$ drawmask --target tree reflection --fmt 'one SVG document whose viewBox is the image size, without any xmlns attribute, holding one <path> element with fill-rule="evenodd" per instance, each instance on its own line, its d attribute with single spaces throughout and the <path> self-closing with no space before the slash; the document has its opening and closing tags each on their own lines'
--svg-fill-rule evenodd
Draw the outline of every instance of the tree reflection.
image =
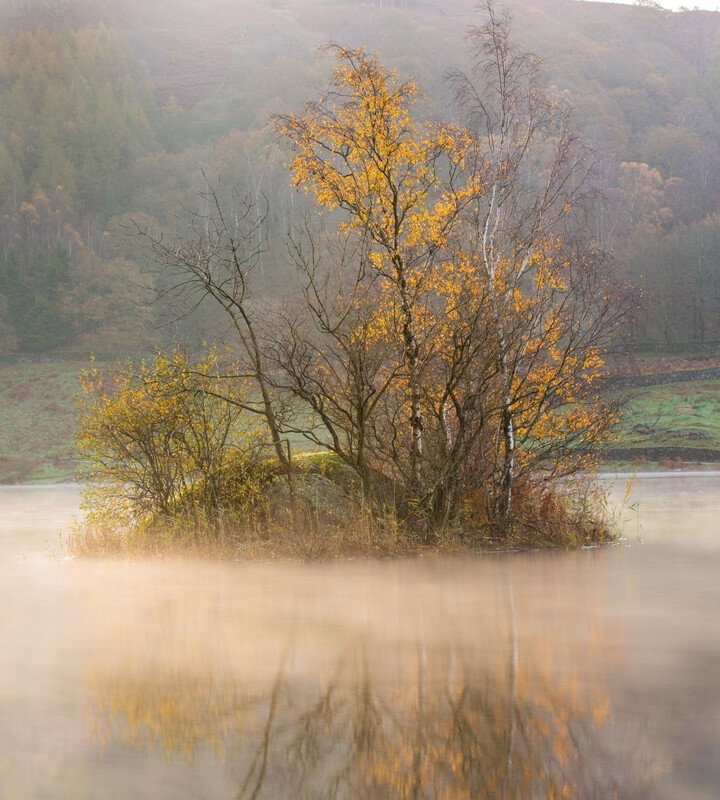
<svg viewBox="0 0 720 800">
<path fill-rule="evenodd" d="M 505 649 L 491 656 L 451 644 L 429 647 L 421 640 L 391 667 L 378 656 L 375 643 L 356 641 L 343 648 L 321 669 L 288 644 L 260 678 L 221 677 L 210 670 L 195 669 L 180 673 L 145 670 L 95 670 L 90 683 L 91 705 L 101 744 L 123 743 L 157 754 L 183 753 L 190 759 L 201 749 L 210 748 L 222 757 L 222 768 L 235 776 L 238 800 L 250 798 L 427 798 L 529 800 L 536 798 L 648 797 L 650 779 L 614 744 L 609 699 L 601 687 L 584 692 L 576 676 L 558 673 L 542 643 L 520 653 L 514 627 L 509 627 Z"/>
</svg>

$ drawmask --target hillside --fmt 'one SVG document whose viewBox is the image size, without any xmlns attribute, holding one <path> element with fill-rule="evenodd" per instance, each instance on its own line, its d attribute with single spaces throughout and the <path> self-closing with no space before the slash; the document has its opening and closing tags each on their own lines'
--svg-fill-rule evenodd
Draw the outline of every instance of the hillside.
<svg viewBox="0 0 720 800">
<path fill-rule="evenodd" d="M 481 20 L 471 0 L 437 3 L 415 0 L 370 4 L 308 0 L 253 0 L 239 4 L 226 0 L 141 3 L 136 0 L 4 0 L 0 14 L 0 350 L 45 352 L 57 348 L 122 352 L 169 341 L 157 324 L 167 318 L 166 310 L 146 303 L 158 294 L 158 278 L 125 234 L 131 219 L 146 219 L 158 230 L 177 228 L 182 206 L 193 209 L 206 179 L 265 196 L 268 206 L 262 285 L 269 294 L 284 293 L 291 272 L 282 241 L 291 218 L 305 202 L 288 187 L 287 158 L 265 125 L 270 114 L 290 112 L 322 91 L 329 66 L 317 47 L 331 40 L 379 51 L 385 64 L 417 79 L 437 117 L 451 115 L 451 98 L 443 76 L 454 67 L 467 69 L 472 60 L 462 43 L 467 27 Z M 510 4 L 517 40 L 542 57 L 545 83 L 557 100 L 575 106 L 575 122 L 597 150 L 596 186 L 604 195 L 589 221 L 600 245 L 613 256 L 615 279 L 637 293 L 638 309 L 626 335 L 634 342 L 706 342 L 720 339 L 720 46 L 716 42 L 720 13 L 693 11 L 674 14 L 645 7 L 566 0 L 535 0 Z M 218 321 L 209 310 L 203 319 L 176 325 L 173 335 L 194 343 L 217 337 Z"/>
</svg>

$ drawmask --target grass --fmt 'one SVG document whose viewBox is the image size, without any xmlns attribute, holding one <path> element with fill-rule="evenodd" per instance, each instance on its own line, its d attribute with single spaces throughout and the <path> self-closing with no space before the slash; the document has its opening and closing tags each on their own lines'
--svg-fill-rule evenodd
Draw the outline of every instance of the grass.
<svg viewBox="0 0 720 800">
<path fill-rule="evenodd" d="M 274 524 L 259 526 L 229 526 L 220 537 L 204 525 L 190 524 L 180 519 L 152 529 L 124 530 L 115 526 L 82 526 L 66 542 L 66 553 L 76 558 L 127 559 L 152 557 L 199 558 L 242 561 L 263 560 L 325 561 L 340 558 L 374 558 L 428 555 L 454 555 L 552 549 L 570 549 L 614 543 L 618 537 L 616 529 L 608 524 L 599 524 L 592 529 L 569 518 L 562 520 L 553 532 L 524 529 L 506 540 L 464 535 L 462 531 L 449 531 L 430 545 L 408 534 L 390 522 L 383 525 L 365 515 L 341 525 L 319 529 Z"/>
<path fill-rule="evenodd" d="M 72 556 L 90 558 L 122 558 L 171 556 L 231 560 L 323 560 L 339 556 L 363 556 L 378 557 L 418 553 L 423 548 L 406 536 L 391 522 L 382 526 L 368 514 L 359 513 L 352 521 L 330 525 L 325 522 L 319 524 L 306 514 L 300 514 L 294 519 L 286 518 L 242 519 L 228 516 L 219 523 L 178 517 L 153 523 L 121 526 L 114 522 L 81 525 L 68 539 L 67 552 Z M 434 546 L 427 551 L 439 552 Z"/>
<path fill-rule="evenodd" d="M 295 524 L 268 522 L 227 521 L 220 532 L 212 525 L 177 518 L 155 526 L 122 527 L 115 524 L 81 526 L 68 538 L 65 551 L 74 558 L 132 558 L 157 557 L 204 558 L 224 560 L 290 560 L 309 561 L 339 558 L 375 558 L 417 555 L 455 555 L 471 553 L 549 549 L 567 549 L 611 543 L 617 541 L 617 531 L 607 522 L 581 522 L 572 515 L 557 515 L 554 528 L 535 529 L 523 528 L 507 539 L 473 535 L 460 529 L 448 530 L 430 544 L 405 531 L 392 520 L 376 520 L 369 514 L 360 514 L 342 524 L 315 526 L 302 519 Z"/>
<path fill-rule="evenodd" d="M 74 447 L 76 416 L 74 397 L 78 390 L 78 374 L 90 364 L 78 362 L 0 364 L 0 483 L 52 483 L 72 479 L 76 465 Z M 679 446 L 720 449 L 720 380 L 713 380 L 652 386 L 622 391 L 629 397 L 629 404 L 623 416 L 618 447 L 646 447 Z M 645 459 L 624 463 L 629 471 L 637 469 Z M 690 413 L 677 413 L 682 406 L 689 407 Z M 623 466 L 613 461 L 613 469 Z M 296 446 L 307 446 L 300 442 L 292 442 Z M 652 468 L 652 464 L 644 464 L 642 468 Z"/>
<path fill-rule="evenodd" d="M 71 479 L 76 466 L 74 440 L 76 417 L 74 398 L 79 389 L 78 376 L 81 370 L 90 365 L 82 362 L 38 363 L 0 364 L 0 483 L 52 483 Z"/>
<path fill-rule="evenodd" d="M 400 521 L 391 508 L 370 510 L 332 457 L 315 454 L 303 456 L 304 468 L 295 472 L 295 500 L 278 490 L 276 481 L 258 489 L 254 503 L 244 509 L 205 517 L 202 512 L 120 518 L 111 505 L 103 506 L 102 501 L 67 541 L 67 551 L 71 556 L 97 558 L 172 557 L 203 557 L 226 560 L 268 560 L 277 558 L 307 561 L 352 557 L 381 557 L 428 554 L 440 555 L 517 550 L 576 548 L 616 542 L 618 525 L 608 512 L 603 492 L 584 476 L 561 487 L 527 484 L 516 487 L 515 499 L 516 518 L 510 530 L 503 532 L 488 522 L 481 509 L 470 500 L 453 523 L 436 529 L 421 519 Z M 319 484 L 306 480 L 315 474 L 325 476 Z M 316 493 L 312 499 L 303 490 L 304 484 Z"/>
<path fill-rule="evenodd" d="M 629 390 L 625 393 L 629 401 L 622 418 L 618 447 L 652 447 L 679 446 L 714 449 L 720 449 L 720 380 L 711 380 L 650 386 Z"/>
</svg>

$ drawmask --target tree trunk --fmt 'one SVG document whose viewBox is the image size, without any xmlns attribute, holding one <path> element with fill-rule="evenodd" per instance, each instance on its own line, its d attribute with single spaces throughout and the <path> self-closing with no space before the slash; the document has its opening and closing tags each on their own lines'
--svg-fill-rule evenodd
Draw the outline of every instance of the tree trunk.
<svg viewBox="0 0 720 800">
<path fill-rule="evenodd" d="M 404 265 L 398 257 L 395 262 L 398 287 L 400 291 L 401 305 L 403 317 L 402 332 L 405 364 L 408 370 L 408 382 L 410 393 L 410 420 L 411 434 L 410 457 L 411 491 L 415 499 L 419 495 L 421 483 L 421 465 L 423 454 L 423 421 L 421 403 L 421 396 L 418 371 L 419 359 L 419 348 L 413 325 L 413 319 L 405 273 Z"/>
</svg>

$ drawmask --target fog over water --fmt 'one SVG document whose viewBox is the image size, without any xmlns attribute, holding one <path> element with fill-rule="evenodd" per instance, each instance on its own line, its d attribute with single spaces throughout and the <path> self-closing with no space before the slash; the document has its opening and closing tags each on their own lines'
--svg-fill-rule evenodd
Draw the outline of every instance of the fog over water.
<svg viewBox="0 0 720 800">
<path fill-rule="evenodd" d="M 657 4 L 664 9 L 672 11 L 690 10 L 701 9 L 699 10 L 718 11 L 720 6 L 716 0 L 701 0 L 701 2 L 682 2 L 682 0 L 662 0 Z M 594 0 L 597 2 L 617 2 L 629 5 L 638 5 L 637 0 Z M 589 0 L 581 0 L 585 2 Z"/>
<path fill-rule="evenodd" d="M 641 503 L 639 512 L 627 511 L 626 542 L 599 550 L 443 558 L 344 561 L 331 564 L 73 561 L 50 555 L 77 510 L 77 488 L 0 488 L 0 797 L 5 798 L 298 798 L 478 798 L 612 797 L 715 798 L 720 784 L 720 582 L 720 475 L 638 478 L 632 500 Z"/>
</svg>

